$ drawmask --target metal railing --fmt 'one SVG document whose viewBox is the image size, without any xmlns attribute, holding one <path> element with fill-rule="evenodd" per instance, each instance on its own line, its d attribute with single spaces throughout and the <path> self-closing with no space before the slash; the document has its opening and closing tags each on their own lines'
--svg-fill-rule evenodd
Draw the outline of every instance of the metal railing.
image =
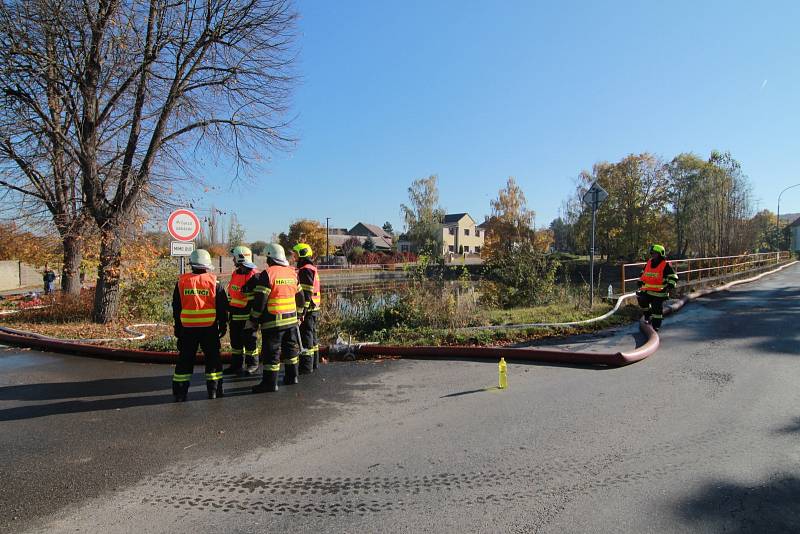
<svg viewBox="0 0 800 534">
<path fill-rule="evenodd" d="M 791 253 L 786 251 L 778 252 L 760 253 L 718 257 L 692 258 L 677 260 L 668 260 L 679 277 L 679 286 L 697 283 L 730 276 L 736 274 L 755 270 L 787 261 L 791 258 Z M 621 294 L 626 294 L 626 284 L 639 280 L 640 271 L 645 266 L 646 262 L 623 264 L 621 268 Z M 636 268 L 636 276 L 632 278 L 625 277 L 635 270 L 631 268 Z"/>
</svg>

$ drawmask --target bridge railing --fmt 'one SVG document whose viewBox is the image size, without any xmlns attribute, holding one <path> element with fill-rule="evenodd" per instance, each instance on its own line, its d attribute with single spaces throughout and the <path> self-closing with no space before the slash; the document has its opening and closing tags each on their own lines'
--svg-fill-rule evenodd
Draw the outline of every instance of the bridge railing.
<svg viewBox="0 0 800 534">
<path fill-rule="evenodd" d="M 791 253 L 786 251 L 778 252 L 759 253 L 717 257 L 691 258 L 669 261 L 679 278 L 679 286 L 694 284 L 719 278 L 726 278 L 738 274 L 762 269 L 769 266 L 779 264 L 791 259 Z M 631 288 L 639 278 L 642 269 L 647 262 L 627 263 L 621 266 L 621 293 L 626 294 L 626 288 Z"/>
</svg>

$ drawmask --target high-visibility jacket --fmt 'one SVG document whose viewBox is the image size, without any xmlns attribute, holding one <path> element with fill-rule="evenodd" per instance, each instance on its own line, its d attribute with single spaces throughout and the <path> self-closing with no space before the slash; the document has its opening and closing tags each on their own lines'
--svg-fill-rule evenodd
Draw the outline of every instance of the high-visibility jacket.
<svg viewBox="0 0 800 534">
<path fill-rule="evenodd" d="M 229 304 L 231 308 L 231 320 L 247 320 L 249 317 L 249 305 L 253 298 L 252 292 L 245 290 L 246 284 L 256 273 L 255 269 L 249 269 L 247 273 L 242 274 L 237 271 L 234 271 L 229 282 L 227 289 L 229 297 Z"/>
<path fill-rule="evenodd" d="M 298 275 L 301 288 L 307 295 L 305 307 L 311 311 L 320 309 L 321 305 L 321 290 L 318 269 L 312 262 L 301 266 L 298 271 Z"/>
<path fill-rule="evenodd" d="M 675 287 L 677 283 L 677 275 L 672 268 L 667 260 L 662 259 L 654 267 L 652 260 L 648 260 L 640 278 L 642 284 L 640 288 L 643 291 L 651 295 L 661 297 L 667 297 L 668 293 L 665 286 Z"/>
<path fill-rule="evenodd" d="M 297 275 L 294 269 L 290 267 L 277 265 L 272 265 L 247 282 L 248 289 L 252 288 L 254 295 L 253 304 L 250 311 L 250 318 L 255 322 L 260 323 L 262 329 L 280 329 L 289 328 L 298 324 L 298 312 L 302 312 L 304 305 L 304 298 L 303 293 L 299 286 Z"/>
<path fill-rule="evenodd" d="M 178 283 L 178 291 L 180 298 L 180 322 L 185 327 L 206 327 L 211 326 L 215 323 L 217 314 L 216 303 L 217 280 L 215 275 L 211 273 L 196 274 L 192 273 L 187 273 L 180 276 Z"/>
</svg>

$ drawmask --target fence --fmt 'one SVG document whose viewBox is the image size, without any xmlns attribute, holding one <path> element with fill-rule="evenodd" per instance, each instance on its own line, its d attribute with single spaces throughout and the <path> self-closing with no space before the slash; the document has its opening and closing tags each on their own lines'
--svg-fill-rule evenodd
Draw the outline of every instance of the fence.
<svg viewBox="0 0 800 534">
<path fill-rule="evenodd" d="M 741 273 L 759 270 L 772 265 L 776 265 L 791 259 L 791 252 L 778 252 L 749 254 L 734 256 L 699 258 L 693 258 L 678 260 L 668 260 L 678 275 L 679 279 L 679 286 L 695 284 L 707 282 Z M 638 281 L 640 276 L 625 278 L 635 267 L 639 271 L 647 264 L 644 262 L 625 264 L 621 265 L 621 293 L 626 294 L 626 283 Z"/>
</svg>

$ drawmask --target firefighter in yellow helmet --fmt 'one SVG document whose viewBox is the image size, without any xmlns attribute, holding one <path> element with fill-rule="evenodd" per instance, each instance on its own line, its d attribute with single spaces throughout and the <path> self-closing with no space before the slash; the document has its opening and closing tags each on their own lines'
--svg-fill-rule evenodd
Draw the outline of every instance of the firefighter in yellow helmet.
<svg viewBox="0 0 800 534">
<path fill-rule="evenodd" d="M 643 310 L 645 321 L 651 324 L 656 332 L 660 329 L 663 317 L 663 303 L 669 296 L 670 290 L 676 288 L 678 276 L 665 257 L 665 248 L 659 244 L 653 244 L 650 248 L 650 258 L 647 262 L 638 282 L 639 286 L 637 293 L 637 298 L 639 305 Z"/>
<path fill-rule="evenodd" d="M 254 330 L 260 325 L 262 333 L 262 345 L 261 356 L 263 364 L 263 381 L 251 389 L 255 393 L 278 391 L 278 377 L 281 361 L 284 361 L 284 385 L 298 384 L 299 344 L 298 318 L 304 308 L 304 298 L 295 270 L 290 267 L 282 245 L 272 243 L 267 248 L 267 269 L 249 280 L 246 287 L 255 293 L 249 319 L 245 326 L 245 330 Z"/>
<path fill-rule="evenodd" d="M 237 246 L 230 250 L 235 268 L 227 287 L 227 291 L 229 299 L 229 317 L 230 325 L 229 329 L 232 358 L 231 365 L 222 373 L 241 376 L 256 374 L 258 367 L 258 359 L 257 336 L 255 330 L 244 330 L 245 322 L 249 319 L 251 304 L 254 297 L 252 291 L 246 291 L 247 282 L 256 275 L 256 266 L 252 260 L 252 252 L 247 246 Z"/>
<path fill-rule="evenodd" d="M 172 381 L 173 394 L 177 402 L 186 401 L 198 346 L 202 348 L 205 360 L 205 375 L 209 400 L 223 396 L 222 377 L 222 365 L 220 357 L 220 338 L 226 334 L 227 325 L 228 299 L 212 271 L 213 267 L 210 254 L 206 250 L 198 249 L 191 253 L 189 260 L 192 272 L 181 275 L 175 287 L 172 301 L 175 335 L 178 339 L 179 354 Z"/>
<path fill-rule="evenodd" d="M 299 243 L 292 248 L 297 257 L 298 277 L 301 289 L 303 290 L 305 303 L 299 329 L 302 346 L 300 365 L 300 374 L 307 374 L 318 368 L 319 362 L 319 346 L 316 331 L 321 305 L 321 291 L 319 274 L 313 260 L 313 252 L 311 246 L 305 243 Z"/>
</svg>

